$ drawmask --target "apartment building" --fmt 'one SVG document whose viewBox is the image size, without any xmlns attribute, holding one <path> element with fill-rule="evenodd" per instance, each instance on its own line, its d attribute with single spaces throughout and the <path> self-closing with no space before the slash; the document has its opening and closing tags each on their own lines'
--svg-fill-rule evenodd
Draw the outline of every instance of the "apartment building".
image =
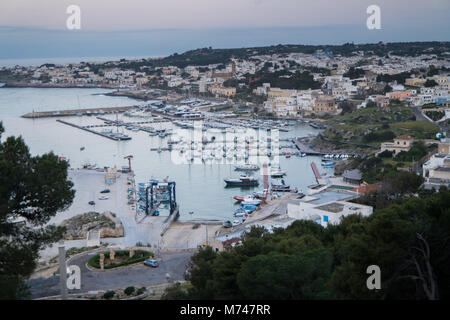
<svg viewBox="0 0 450 320">
<path fill-rule="evenodd" d="M 337 105 L 335 100 L 333 97 L 322 95 L 324 96 L 319 96 L 315 101 L 315 103 L 312 111 L 316 114 L 323 114 L 327 113 L 331 114 L 336 113 L 337 109 Z"/>
<path fill-rule="evenodd" d="M 218 85 L 214 85 L 210 87 L 207 90 L 213 94 L 220 96 L 227 97 L 231 97 L 235 95 L 236 93 L 236 88 L 232 87 L 225 87 Z"/>
</svg>

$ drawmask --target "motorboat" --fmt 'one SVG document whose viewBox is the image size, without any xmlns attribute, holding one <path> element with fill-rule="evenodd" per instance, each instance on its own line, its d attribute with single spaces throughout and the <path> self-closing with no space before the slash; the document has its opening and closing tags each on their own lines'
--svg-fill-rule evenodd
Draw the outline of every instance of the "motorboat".
<svg viewBox="0 0 450 320">
<path fill-rule="evenodd" d="M 247 205 L 241 204 L 242 209 L 248 212 L 254 212 L 252 211 L 256 210 L 257 206 L 255 205 Z"/>
<path fill-rule="evenodd" d="M 252 186 L 257 186 L 259 183 L 257 179 L 242 175 L 238 178 L 236 179 L 237 178 L 224 179 L 225 183 L 226 183 L 227 187 L 233 187 Z"/>
<path fill-rule="evenodd" d="M 282 177 L 286 175 L 287 171 L 283 170 L 282 171 L 279 167 L 277 168 L 271 168 L 270 171 L 270 176 L 275 178 L 278 177 Z"/>
<path fill-rule="evenodd" d="M 254 171 L 259 170 L 260 167 L 258 165 L 250 164 L 239 164 L 241 165 L 236 165 L 234 166 L 236 171 Z"/>
<path fill-rule="evenodd" d="M 258 199 L 248 198 L 247 199 L 243 199 L 245 200 L 241 202 L 241 205 L 252 205 L 259 206 L 261 202 L 262 201 Z"/>
<path fill-rule="evenodd" d="M 322 164 L 320 164 L 324 167 L 334 167 L 335 163 L 336 162 L 330 161 L 325 161 L 327 162 L 322 162 Z"/>
<path fill-rule="evenodd" d="M 272 191 L 275 192 L 291 192 L 291 189 L 289 185 L 286 185 L 282 184 L 278 185 L 272 184 L 271 187 L 272 187 Z"/>
<path fill-rule="evenodd" d="M 242 209 L 237 209 L 239 210 L 235 211 L 233 215 L 235 216 L 233 217 L 246 217 L 248 215 L 247 211 L 246 211 Z"/>
</svg>

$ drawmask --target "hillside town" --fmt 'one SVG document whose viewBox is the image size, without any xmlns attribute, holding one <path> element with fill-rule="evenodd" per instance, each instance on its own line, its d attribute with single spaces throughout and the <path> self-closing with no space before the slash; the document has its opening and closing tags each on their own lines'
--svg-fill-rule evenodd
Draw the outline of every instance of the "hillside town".
<svg viewBox="0 0 450 320">
<path fill-rule="evenodd" d="M 74 262 L 83 267 L 83 276 L 99 278 L 83 285 L 83 294 L 77 298 L 106 299 L 108 291 L 119 300 L 128 296 L 121 287 L 122 271 L 126 270 L 129 284 L 140 286 L 153 276 L 152 284 L 167 282 L 159 296 L 175 281 L 186 279 L 187 265 L 193 255 L 211 249 L 216 254 L 234 252 L 235 247 L 246 246 L 245 239 L 261 232 L 273 238 L 308 224 L 330 231 L 355 217 L 377 219 L 377 212 L 405 202 L 439 195 L 450 187 L 450 109 L 449 104 L 450 54 L 447 42 L 438 49 L 425 45 L 413 53 L 396 52 L 382 43 L 370 46 L 379 50 L 347 50 L 347 46 L 308 49 L 284 47 L 233 49 L 231 53 L 205 48 L 161 58 L 127 59 L 99 63 L 85 62 L 62 65 L 49 63 L 38 66 L 0 67 L 0 83 L 5 89 L 28 88 L 98 88 L 111 89 L 103 96 L 132 98 L 133 106 L 85 108 L 49 111 L 29 110 L 20 116 L 22 121 L 53 117 L 56 130 L 72 130 L 81 136 L 94 134 L 96 138 L 86 139 L 79 152 L 99 147 L 98 138 L 116 145 L 129 142 L 126 155 L 117 153 L 117 159 L 129 161 L 122 169 L 87 163 L 80 168 L 68 167 L 68 175 L 77 192 L 72 205 L 50 221 L 67 228 L 64 239 Z M 55 245 L 40 252 L 40 267 L 30 279 L 34 297 L 39 298 L 59 293 L 52 275 L 56 273 L 57 249 Z M 217 181 L 192 183 L 199 175 L 181 172 L 192 164 L 213 170 L 225 163 L 237 177 L 220 177 L 219 192 L 206 194 L 218 186 Z M 159 164 L 158 174 L 166 176 L 144 182 L 135 172 L 151 172 Z M 186 168 L 161 157 L 165 152 L 183 157 Z M 208 218 L 189 218 L 199 213 L 183 208 L 202 211 L 201 201 L 207 206 Z M 233 202 L 230 217 L 223 218 L 218 212 L 225 209 L 229 199 Z M 138 296 L 149 298 L 155 287 L 144 288 Z M 251 162 L 253 152 L 255 157 L 268 157 L 264 164 Z M 196 199 L 192 184 L 203 190 L 201 197 Z M 258 190 L 258 172 L 263 178 L 264 189 Z M 293 163 L 288 173 L 279 165 Z M 191 133 L 200 127 L 197 141 Z M 217 145 L 220 136 L 224 136 L 224 145 Z M 180 170 L 177 182 L 170 174 L 175 175 Z M 132 165 L 133 152 L 138 163 Z M 177 137 L 175 133 L 184 131 L 184 136 Z M 102 271 L 113 268 L 108 276 Z M 284 135 L 272 137 L 273 131 Z M 184 220 L 179 221 L 181 207 Z M 265 136 L 256 136 L 256 129 Z"/>
<path fill-rule="evenodd" d="M 251 55 L 245 59 L 231 58 L 228 63 L 201 65 L 188 65 L 184 68 L 173 65 L 150 67 L 145 65 L 146 59 L 99 63 L 83 63 L 68 65 L 47 64 L 37 67 L 0 67 L 1 80 L 8 86 L 79 87 L 104 87 L 122 90 L 142 92 L 151 88 L 158 88 L 190 95 L 223 97 L 255 107 L 268 114 L 279 117 L 317 116 L 337 114 L 342 111 L 342 103 L 348 101 L 356 104 L 356 108 L 363 108 L 374 103 L 379 107 L 384 107 L 394 100 L 416 107 L 433 104 L 438 107 L 448 107 L 449 99 L 449 53 L 440 58 L 435 54 L 423 54 L 412 57 L 389 55 L 382 57 L 361 52 L 355 52 L 351 57 L 335 55 L 327 51 L 318 50 L 313 54 L 298 53 L 263 55 Z M 124 63 L 130 67 L 139 63 L 144 65 L 137 68 L 123 68 Z M 274 83 L 261 81 L 276 77 Z M 277 82 L 282 84 L 282 88 L 276 86 Z"/>
</svg>

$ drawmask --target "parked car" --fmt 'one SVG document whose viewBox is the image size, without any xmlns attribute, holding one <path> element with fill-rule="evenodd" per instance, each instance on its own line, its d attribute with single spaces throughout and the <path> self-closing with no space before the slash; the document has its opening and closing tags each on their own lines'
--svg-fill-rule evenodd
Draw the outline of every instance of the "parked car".
<svg viewBox="0 0 450 320">
<path fill-rule="evenodd" d="M 149 266 L 155 268 L 159 266 L 159 264 L 157 260 L 153 259 L 148 259 L 144 261 L 144 265 Z"/>
<path fill-rule="evenodd" d="M 234 227 L 239 225 L 242 224 L 242 220 L 236 219 L 234 221 L 233 219 L 232 226 Z"/>
<path fill-rule="evenodd" d="M 223 226 L 226 228 L 231 228 L 233 226 L 231 221 L 228 220 L 223 222 Z"/>
<path fill-rule="evenodd" d="M 107 196 L 103 195 L 99 197 L 99 200 L 107 200 L 110 198 Z"/>
<path fill-rule="evenodd" d="M 105 189 L 101 191 L 99 192 L 101 193 L 110 193 L 110 189 Z"/>
<path fill-rule="evenodd" d="M 89 201 L 88 204 L 91 205 L 95 205 L 95 201 Z"/>
</svg>

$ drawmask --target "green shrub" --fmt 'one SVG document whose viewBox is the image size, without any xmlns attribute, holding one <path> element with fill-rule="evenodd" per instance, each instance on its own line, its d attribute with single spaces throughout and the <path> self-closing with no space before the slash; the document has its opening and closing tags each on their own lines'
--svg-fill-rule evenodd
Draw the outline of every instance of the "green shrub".
<svg viewBox="0 0 450 320">
<path fill-rule="evenodd" d="M 124 291 L 125 294 L 129 296 L 130 295 L 135 291 L 135 287 L 131 286 L 129 287 L 127 287 Z"/>
<path fill-rule="evenodd" d="M 363 137 L 363 141 L 366 142 L 380 142 L 392 140 L 394 137 L 395 139 L 395 133 L 389 130 L 385 130 L 387 131 L 373 132 L 372 132 L 364 136 Z"/>
<path fill-rule="evenodd" d="M 386 150 L 378 154 L 378 157 L 383 158 L 392 158 L 393 154 L 393 152 Z"/>
<path fill-rule="evenodd" d="M 151 257 L 155 257 L 153 253 L 143 250 L 136 250 L 134 256 L 123 261 L 119 263 L 113 263 L 105 265 L 103 269 L 110 269 L 141 262 Z M 100 269 L 100 254 L 97 254 L 89 260 L 88 265 L 94 268 Z M 115 252 L 115 258 L 120 257 L 129 256 L 129 250 L 124 250 Z M 104 253 L 105 255 L 105 259 L 109 258 L 109 251 L 108 253 Z"/>
<path fill-rule="evenodd" d="M 443 111 L 426 111 L 425 114 L 434 121 L 437 121 L 441 119 L 445 116 L 445 112 Z"/>
<path fill-rule="evenodd" d="M 115 292 L 111 290 L 112 291 L 108 291 L 103 294 L 103 299 L 107 299 L 108 300 L 113 298 L 115 294 Z"/>
</svg>

